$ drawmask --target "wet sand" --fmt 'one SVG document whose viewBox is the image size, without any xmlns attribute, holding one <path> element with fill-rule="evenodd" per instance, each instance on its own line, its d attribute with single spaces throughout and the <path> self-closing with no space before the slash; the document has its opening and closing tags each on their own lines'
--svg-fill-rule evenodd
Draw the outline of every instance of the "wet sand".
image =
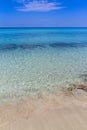
<svg viewBox="0 0 87 130">
<path fill-rule="evenodd" d="M 14 104 L 12 103 L 8 103 L 1 106 L 0 107 L 0 130 L 87 130 L 87 96 L 85 91 L 84 93 L 82 89 L 78 90 L 73 90 L 73 93 L 69 88 L 69 91 L 64 92 L 60 94 L 49 95 L 45 97 L 41 98 L 37 100 L 33 99 L 27 99 L 23 101 L 23 100 Z"/>
</svg>

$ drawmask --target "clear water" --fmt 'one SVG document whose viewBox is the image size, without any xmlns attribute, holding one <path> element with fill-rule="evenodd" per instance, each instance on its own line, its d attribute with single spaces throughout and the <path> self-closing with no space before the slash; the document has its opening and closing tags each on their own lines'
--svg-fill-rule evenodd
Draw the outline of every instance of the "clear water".
<svg viewBox="0 0 87 130">
<path fill-rule="evenodd" d="M 34 96 L 40 94 L 38 95 L 45 93 L 45 94 L 61 90 L 63 87 L 67 87 L 70 84 L 77 82 L 81 82 L 81 79 L 78 77 L 82 74 L 86 74 L 87 72 L 87 28 L 14 28 L 6 28 L 1 28 L 0 31 L 0 97 L 6 98 L 8 97 L 12 97 L 15 95 L 18 97 L 25 95 Z"/>
</svg>

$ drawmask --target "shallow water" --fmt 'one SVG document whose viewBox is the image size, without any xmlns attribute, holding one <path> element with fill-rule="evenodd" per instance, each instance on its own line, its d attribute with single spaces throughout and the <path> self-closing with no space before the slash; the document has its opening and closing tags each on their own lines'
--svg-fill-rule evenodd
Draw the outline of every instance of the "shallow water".
<svg viewBox="0 0 87 130">
<path fill-rule="evenodd" d="M 30 96 L 34 96 L 56 92 L 60 90 L 64 87 L 66 87 L 73 83 L 82 82 L 81 78 L 79 78 L 81 74 L 86 74 L 87 72 L 87 28 L 14 28 L 6 28 L 8 29 L 3 28 L 5 29 L 0 29 L 0 97 L 5 98 L 10 97 L 10 98 L 14 96 L 19 97 L 27 95 Z"/>
</svg>

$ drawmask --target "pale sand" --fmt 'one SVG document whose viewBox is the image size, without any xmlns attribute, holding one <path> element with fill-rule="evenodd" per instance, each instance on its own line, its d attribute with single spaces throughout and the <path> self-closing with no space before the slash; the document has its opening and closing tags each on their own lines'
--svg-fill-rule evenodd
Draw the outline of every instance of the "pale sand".
<svg viewBox="0 0 87 130">
<path fill-rule="evenodd" d="M 36 100 L 32 99 L 27 99 L 26 101 L 22 101 L 19 103 L 15 104 L 11 104 L 0 106 L 0 130 L 87 130 L 87 96 L 79 95 L 68 95 L 63 94 L 59 95 L 52 95 L 45 97 L 41 99 Z"/>
</svg>

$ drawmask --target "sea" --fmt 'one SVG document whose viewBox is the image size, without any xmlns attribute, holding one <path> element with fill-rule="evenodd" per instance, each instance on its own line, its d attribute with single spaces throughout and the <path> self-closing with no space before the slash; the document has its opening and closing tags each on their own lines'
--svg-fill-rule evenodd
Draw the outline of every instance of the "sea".
<svg viewBox="0 0 87 130">
<path fill-rule="evenodd" d="M 39 98 L 43 95 L 47 95 L 51 93 L 55 93 L 63 90 L 63 89 L 68 87 L 74 84 L 85 82 L 87 82 L 87 28 L 0 28 L 0 102 L 3 100 L 14 99 L 16 98 L 17 100 L 21 98 L 26 96 L 33 97 L 39 97 Z"/>
</svg>

